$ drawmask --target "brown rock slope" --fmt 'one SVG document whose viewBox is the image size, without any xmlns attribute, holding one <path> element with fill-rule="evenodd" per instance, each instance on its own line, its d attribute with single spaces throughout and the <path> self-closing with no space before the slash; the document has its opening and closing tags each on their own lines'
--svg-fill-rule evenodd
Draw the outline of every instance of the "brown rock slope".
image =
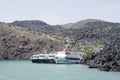
<svg viewBox="0 0 120 80">
<path fill-rule="evenodd" d="M 61 42 L 58 40 L 56 40 L 56 39 L 44 34 L 45 35 L 39 35 L 28 30 L 24 28 L 12 26 L 10 24 L 4 23 L 0 23 L 0 59 L 12 60 L 12 59 L 16 60 L 23 59 L 21 60 L 25 59 L 29 59 L 33 53 L 34 54 L 36 52 L 40 52 L 44 53 L 46 51 L 50 52 L 51 51 L 61 49 L 60 44 L 61 46 Z M 58 46 L 59 44 L 59 48 Z"/>
</svg>

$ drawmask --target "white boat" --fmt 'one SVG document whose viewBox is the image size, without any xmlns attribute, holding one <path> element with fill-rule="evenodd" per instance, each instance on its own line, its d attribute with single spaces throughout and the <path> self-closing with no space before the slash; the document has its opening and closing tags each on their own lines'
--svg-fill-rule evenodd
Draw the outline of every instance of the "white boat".
<svg viewBox="0 0 120 80">
<path fill-rule="evenodd" d="M 55 63 L 62 63 L 60 64 L 64 63 L 62 64 L 68 64 L 73 63 L 71 64 L 76 63 L 80 63 L 80 54 L 69 52 L 66 50 L 62 51 L 56 53 L 58 54 L 56 54 L 54 59 L 55 61 Z"/>
<path fill-rule="evenodd" d="M 76 53 L 70 52 L 66 49 L 68 49 L 68 45 L 66 45 L 65 49 L 63 51 L 59 51 L 55 53 L 47 54 L 40 54 L 34 55 L 31 57 L 31 61 L 34 63 L 53 63 L 64 64 L 68 64 L 73 63 L 71 64 L 76 63 L 80 63 L 81 58 L 80 54 Z"/>
</svg>

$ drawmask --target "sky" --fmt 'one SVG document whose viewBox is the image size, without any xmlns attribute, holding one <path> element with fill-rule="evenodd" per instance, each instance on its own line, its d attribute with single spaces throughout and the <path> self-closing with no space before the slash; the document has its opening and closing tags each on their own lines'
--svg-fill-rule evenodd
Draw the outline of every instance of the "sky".
<svg viewBox="0 0 120 80">
<path fill-rule="evenodd" d="M 80 20 L 89 19 L 99 19 L 112 22 L 120 22 L 120 0 L 0 0 L 0 22 L 12 22 L 18 20 L 41 20 L 49 24 L 53 25 L 60 24 L 64 24 L 74 22 L 76 22 Z"/>
</svg>

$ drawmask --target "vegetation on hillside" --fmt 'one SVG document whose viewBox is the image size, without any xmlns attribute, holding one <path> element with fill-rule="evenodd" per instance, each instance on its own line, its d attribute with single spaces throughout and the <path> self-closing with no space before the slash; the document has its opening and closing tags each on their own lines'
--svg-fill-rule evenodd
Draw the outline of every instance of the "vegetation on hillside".
<svg viewBox="0 0 120 80">
<path fill-rule="evenodd" d="M 47 37 L 49 36 L 44 34 L 43 35 L 39 35 L 28 30 L 24 28 L 12 26 L 13 25 L 8 26 L 10 25 L 5 23 L 0 23 L 0 59 L 30 59 L 31 55 L 35 53 L 36 52 L 40 52 L 44 53 L 44 51 L 48 51 L 49 52 L 55 50 L 61 49 L 62 45 L 62 44 L 63 43 L 58 40 L 51 37 Z M 56 46 L 58 45 L 59 45 L 57 49 Z"/>
</svg>

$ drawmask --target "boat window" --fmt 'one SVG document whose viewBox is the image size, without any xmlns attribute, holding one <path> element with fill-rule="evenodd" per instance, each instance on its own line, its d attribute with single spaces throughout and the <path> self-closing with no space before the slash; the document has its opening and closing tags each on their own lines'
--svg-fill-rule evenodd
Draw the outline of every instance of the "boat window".
<svg viewBox="0 0 120 80">
<path fill-rule="evenodd" d="M 53 56 L 48 56 L 51 57 L 55 57 Z"/>
<path fill-rule="evenodd" d="M 58 59 L 58 57 L 54 57 L 57 59 Z"/>
<path fill-rule="evenodd" d="M 80 58 L 67 58 L 65 59 L 72 60 L 80 60 Z"/>
<path fill-rule="evenodd" d="M 64 53 L 69 55 L 71 53 Z"/>
</svg>

